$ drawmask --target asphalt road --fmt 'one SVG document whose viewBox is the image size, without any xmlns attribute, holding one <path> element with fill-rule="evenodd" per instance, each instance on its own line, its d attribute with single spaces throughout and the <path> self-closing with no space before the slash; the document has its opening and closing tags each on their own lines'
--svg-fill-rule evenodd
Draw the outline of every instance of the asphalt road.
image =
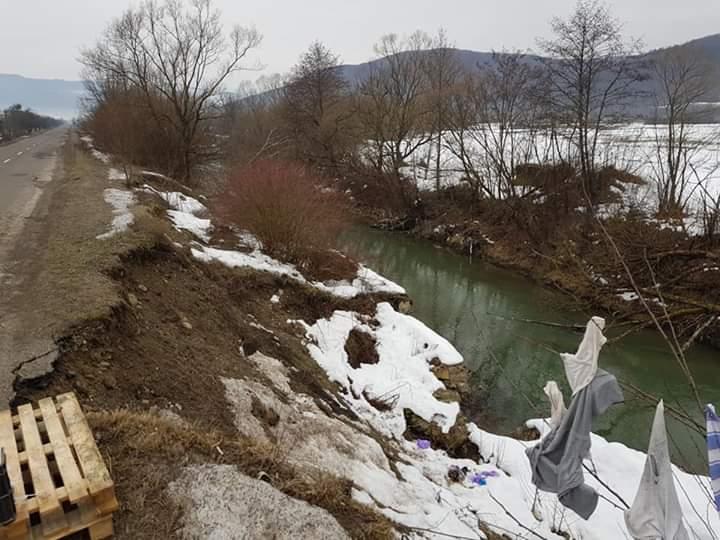
<svg viewBox="0 0 720 540">
<path fill-rule="evenodd" d="M 1 274 L 8 253 L 22 228 L 24 219 L 30 216 L 41 193 L 44 184 L 51 181 L 56 157 L 65 138 L 68 129 L 62 127 L 33 136 L 23 138 L 6 145 L 0 145 L 0 272 Z"/>
<path fill-rule="evenodd" d="M 15 368 L 22 362 L 39 356 L 55 347 L 52 338 L 23 328 L 11 306 L 23 280 L 27 266 L 18 263 L 19 256 L 32 262 L 42 258 L 35 245 L 19 245 L 19 238 L 30 218 L 35 218 L 42 209 L 37 206 L 45 187 L 53 180 L 53 176 L 67 132 L 67 128 L 58 128 L 0 146 L 0 410 L 5 408 L 14 395 L 13 386 Z"/>
</svg>

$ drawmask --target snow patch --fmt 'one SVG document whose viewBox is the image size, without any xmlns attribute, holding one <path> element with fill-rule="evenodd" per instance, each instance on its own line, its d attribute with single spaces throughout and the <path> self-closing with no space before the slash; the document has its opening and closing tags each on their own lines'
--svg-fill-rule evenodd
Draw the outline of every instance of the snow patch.
<svg viewBox="0 0 720 540">
<path fill-rule="evenodd" d="M 171 209 L 195 215 L 205 213 L 209 210 L 204 205 L 196 199 L 180 192 L 166 192 L 160 191 L 147 184 L 145 184 L 142 189 L 147 192 L 155 194 L 164 200 Z"/>
<path fill-rule="evenodd" d="M 189 231 L 205 242 L 209 241 L 212 228 L 211 220 L 207 219 L 199 218 L 190 213 L 174 210 L 168 210 L 167 213 L 177 229 Z"/>
<path fill-rule="evenodd" d="M 231 268 L 240 267 L 246 267 L 279 275 L 287 276 L 301 283 L 306 283 L 318 289 L 343 298 L 353 298 L 362 294 L 378 293 L 405 294 L 405 289 L 360 264 L 356 278 L 351 281 L 310 282 L 300 273 L 294 265 L 283 263 L 263 253 L 257 248 L 250 253 L 246 253 L 203 246 L 199 249 L 193 248 L 192 253 L 194 257 L 205 262 L 217 261 Z M 257 245 L 257 241 L 252 242 Z"/>
<path fill-rule="evenodd" d="M 127 181 L 127 175 L 122 171 L 116 168 L 111 167 L 108 172 L 108 179 L 112 181 Z"/>
<path fill-rule="evenodd" d="M 321 319 L 311 326 L 305 325 L 309 352 L 331 379 L 348 390 L 347 398 L 358 414 L 387 435 L 399 440 L 407 428 L 403 410 L 409 409 L 426 421 L 437 423 L 446 434 L 455 423 L 459 412 L 459 404 L 439 401 L 432 393 L 445 387 L 432 372 L 432 362 L 455 366 L 463 361 L 461 355 L 443 338 L 412 317 L 398 313 L 387 302 L 377 305 L 376 324 L 371 325 L 361 315 L 337 310 L 330 319 Z M 349 334 L 355 327 L 373 336 L 377 344 L 379 362 L 354 369 L 349 362 L 345 347 Z M 376 422 L 377 410 L 368 400 L 384 402 L 391 410 L 381 413 L 382 423 Z"/>
<path fill-rule="evenodd" d="M 97 236 L 96 239 L 107 239 L 119 233 L 125 232 L 134 221 L 134 217 L 129 208 L 136 202 L 134 194 L 129 191 L 111 188 L 104 190 L 104 200 L 113 207 L 113 217 L 110 231 Z"/>
</svg>

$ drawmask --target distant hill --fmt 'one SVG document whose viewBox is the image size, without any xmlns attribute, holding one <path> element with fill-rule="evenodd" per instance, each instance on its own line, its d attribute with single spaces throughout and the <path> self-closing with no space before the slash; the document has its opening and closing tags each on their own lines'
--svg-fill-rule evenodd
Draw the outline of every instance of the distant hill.
<svg viewBox="0 0 720 540">
<path fill-rule="evenodd" d="M 637 61 L 651 61 L 667 50 L 684 50 L 695 57 L 700 56 L 706 60 L 710 69 L 708 75 L 714 82 L 713 88 L 705 100 L 720 103 L 720 34 L 716 34 L 697 39 L 683 44 L 673 46 L 663 49 L 654 50 L 637 57 Z M 493 53 L 457 49 L 458 60 L 464 70 L 469 71 L 475 70 L 479 66 L 492 65 L 495 61 Z M 339 70 L 347 81 L 352 84 L 359 84 L 366 80 L 372 69 L 386 60 L 378 59 L 362 64 L 340 66 Z M 637 97 L 633 103 L 629 104 L 628 113 L 638 116 L 647 116 L 654 106 L 654 99 L 647 97 Z M 638 95 L 653 96 L 654 85 L 653 81 L 644 81 L 637 86 Z M 530 62 L 540 62 L 542 57 L 530 55 L 526 58 Z M 720 122 L 720 116 L 714 120 Z"/>
<path fill-rule="evenodd" d="M 82 82 L 61 80 L 27 78 L 18 75 L 0 74 L 0 109 L 4 109 L 12 104 L 19 103 L 41 114 L 62 118 L 68 120 L 78 115 L 79 99 L 85 91 Z"/>
<path fill-rule="evenodd" d="M 40 113 L 70 119 L 78 114 L 80 97 L 85 92 L 81 81 L 74 81 L 26 78 L 21 76 L 0 74 L 0 109 L 15 103 L 19 103 Z M 720 33 L 693 40 L 686 43 L 652 51 L 638 57 L 642 60 L 653 59 L 667 49 L 683 49 L 694 55 L 701 55 L 706 58 L 711 68 L 710 76 L 718 83 L 713 86 L 717 89 L 706 99 L 715 102 L 720 102 Z M 359 84 L 367 78 L 373 66 L 384 61 L 382 58 L 365 63 L 354 65 L 343 65 L 339 69 L 344 77 L 352 84 Z M 466 50 L 457 50 L 460 63 L 467 70 L 474 70 L 476 66 L 490 64 L 494 61 L 492 53 Z M 634 114 L 645 114 L 650 106 L 648 99 L 640 99 L 630 108 Z M 648 93 L 652 91 L 652 84 L 647 82 L 639 89 Z M 529 61 L 536 62 L 541 59 L 536 56 L 528 56 Z"/>
</svg>

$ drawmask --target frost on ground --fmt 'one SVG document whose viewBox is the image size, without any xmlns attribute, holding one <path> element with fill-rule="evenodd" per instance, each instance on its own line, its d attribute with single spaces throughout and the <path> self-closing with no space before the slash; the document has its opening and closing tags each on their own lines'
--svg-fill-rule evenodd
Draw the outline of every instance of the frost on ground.
<svg viewBox="0 0 720 540">
<path fill-rule="evenodd" d="M 126 231 L 133 222 L 135 218 L 129 208 L 136 202 L 134 194 L 128 191 L 111 188 L 104 190 L 104 200 L 113 207 L 113 217 L 110 230 L 107 232 L 97 236 L 97 239 L 107 239 L 119 233 Z"/>
<path fill-rule="evenodd" d="M 244 475 L 231 465 L 201 465 L 187 468 L 179 479 L 170 485 L 171 496 L 179 502 L 184 511 L 182 520 L 184 525 L 180 533 L 184 538 L 201 538 L 211 540 L 225 540 L 271 538 L 278 540 L 292 540 L 303 538 L 330 540 L 349 538 L 335 518 L 326 511 L 302 501 L 289 497 L 267 483 Z"/>
</svg>

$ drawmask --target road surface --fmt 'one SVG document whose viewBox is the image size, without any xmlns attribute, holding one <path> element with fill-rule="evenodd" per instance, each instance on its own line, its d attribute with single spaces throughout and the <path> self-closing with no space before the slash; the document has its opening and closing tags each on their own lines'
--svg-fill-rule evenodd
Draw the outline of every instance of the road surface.
<svg viewBox="0 0 720 540">
<path fill-rule="evenodd" d="M 0 146 L 0 282 L 7 263 L 6 259 L 15 239 L 22 228 L 24 219 L 30 216 L 41 193 L 43 185 L 51 180 L 56 158 L 67 132 L 67 128 L 57 128 L 35 136 L 23 138 L 9 144 Z"/>
<path fill-rule="evenodd" d="M 35 349 L 48 348 L 47 339 L 39 339 L 26 351 L 18 353 L 12 339 L 15 323 L 9 304 L 23 276 L 14 270 L 12 257 L 21 251 L 23 258 L 35 259 L 39 255 L 29 246 L 19 246 L 17 241 L 34 210 L 46 185 L 53 180 L 53 173 L 67 133 L 67 128 L 58 128 L 0 146 L 0 410 L 4 409 L 12 395 L 13 370 L 17 361 L 21 361 L 36 354 Z"/>
</svg>

